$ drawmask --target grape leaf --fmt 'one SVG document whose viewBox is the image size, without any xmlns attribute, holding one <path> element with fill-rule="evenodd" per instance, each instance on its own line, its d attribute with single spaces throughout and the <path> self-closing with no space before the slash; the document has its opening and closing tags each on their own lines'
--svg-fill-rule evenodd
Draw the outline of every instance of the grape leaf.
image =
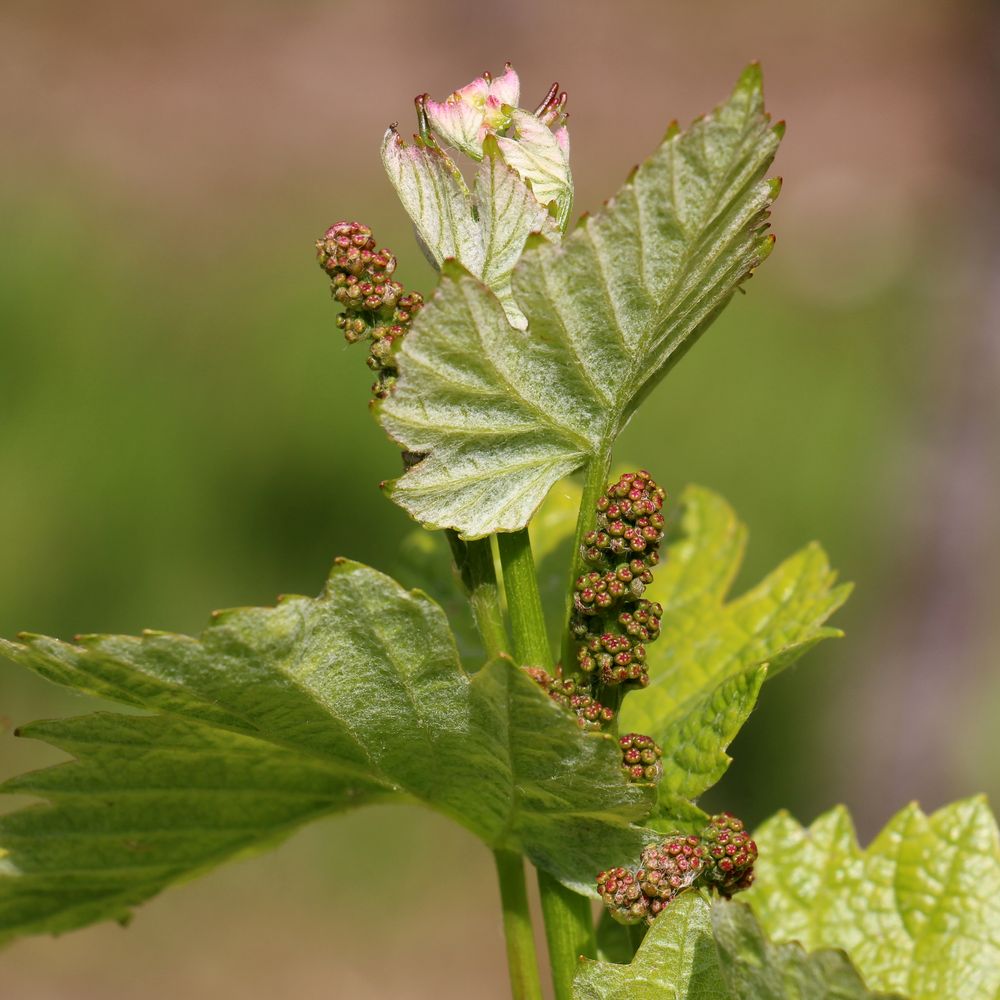
<svg viewBox="0 0 1000 1000">
<path fill-rule="evenodd" d="M 555 133 L 535 115 L 523 109 L 513 109 L 511 113 L 512 137 L 498 136 L 496 141 L 506 161 L 521 177 L 530 182 L 534 197 L 542 204 L 554 203 L 556 223 L 561 229 L 566 223 L 573 201 L 573 183 L 569 165 L 568 132 L 564 127 Z"/>
<path fill-rule="evenodd" d="M 416 319 L 397 356 L 400 377 L 390 397 L 378 406 L 382 426 L 408 451 L 425 456 L 391 486 L 391 496 L 419 521 L 431 527 L 453 527 L 468 539 L 523 528 L 554 482 L 598 456 L 604 456 L 641 399 L 697 338 L 769 252 L 773 240 L 763 231 L 778 184 L 764 179 L 782 134 L 764 112 L 760 70 L 754 65 L 744 72 L 730 100 L 682 133 L 672 127 L 660 149 L 640 167 L 603 212 L 586 219 L 558 245 L 532 240 L 513 271 L 513 296 L 529 324 L 526 331 L 512 330 L 500 302 L 481 282 L 456 265 L 444 266 L 438 290 Z"/>
<path fill-rule="evenodd" d="M 648 733 L 665 749 L 661 796 L 697 797 L 720 778 L 730 762 L 725 750 L 751 711 L 764 678 L 774 676 L 818 642 L 842 633 L 822 624 L 846 600 L 851 587 L 837 585 L 823 550 L 815 543 L 796 553 L 745 594 L 727 602 L 727 594 L 742 561 L 746 540 L 746 528 L 721 496 L 691 485 L 680 495 L 681 518 L 668 533 L 662 563 L 656 568 L 648 596 L 664 605 L 661 637 L 648 645 L 649 687 L 625 700 L 620 715 L 622 730 Z"/>
<path fill-rule="evenodd" d="M 661 803 L 669 797 L 694 800 L 722 777 L 730 762 L 725 750 L 751 713 L 768 672 L 765 665 L 730 676 L 716 687 L 692 699 L 665 718 L 654 737 L 664 750 L 663 773 L 658 789 Z"/>
<path fill-rule="evenodd" d="M 681 895 L 653 923 L 630 964 L 620 965 L 604 961 L 583 960 L 574 981 L 574 1000 L 710 1000 L 729 1000 L 730 995 L 722 978 L 717 952 L 712 938 L 711 905 L 706 897 L 699 892 L 691 891 Z"/>
<path fill-rule="evenodd" d="M 44 797 L 52 803 L 28 808 L 0 817 L 0 942 L 31 933 L 58 933 L 104 919 L 127 919 L 131 907 L 158 893 L 162 888 L 234 856 L 274 844 L 302 824 L 326 814 L 377 801 L 393 794 L 387 787 L 350 767 L 210 726 L 169 717 L 97 714 L 60 721 L 34 723 L 19 730 L 20 735 L 41 740 L 77 756 L 78 761 L 10 779 L 3 791 Z"/>
<path fill-rule="evenodd" d="M 382 145 L 382 161 L 403 206 L 412 219 L 423 247 L 439 269 L 447 259 L 454 259 L 494 291 L 505 312 L 506 320 L 521 330 L 528 324 L 513 298 L 510 275 L 531 233 L 539 231 L 556 240 L 561 235 L 554 221 L 516 171 L 502 160 L 495 136 L 488 136 L 484 144 L 484 157 L 476 172 L 473 192 L 469 192 L 461 173 L 447 153 L 435 144 L 415 138 L 411 146 L 393 129 L 387 131 Z"/>
<path fill-rule="evenodd" d="M 775 945 L 766 939 L 751 909 L 743 903 L 719 901 L 712 906 L 712 925 L 722 973 L 733 1000 L 880 1000 L 903 1000 L 898 994 L 871 993 L 844 953 L 829 949 L 808 953 L 797 943 Z"/>
<path fill-rule="evenodd" d="M 339 562 L 320 598 L 286 597 L 275 607 L 220 612 L 198 639 L 154 631 L 140 637 L 86 636 L 71 644 L 26 635 L 19 644 L 0 640 L 0 651 L 57 683 L 154 714 L 102 714 L 26 727 L 23 734 L 47 740 L 75 755 L 77 760 L 9 781 L 3 790 L 46 798 L 48 802 L 0 817 L 0 939 L 48 930 L 60 931 L 104 918 L 115 918 L 164 887 L 238 853 L 268 844 L 313 817 L 397 795 L 420 801 L 460 822 L 491 846 L 519 850 L 569 884 L 587 888 L 609 855 L 634 856 L 650 835 L 631 823 L 649 812 L 651 791 L 622 781 L 618 747 L 610 736 L 586 733 L 509 660 L 494 661 L 471 677 L 462 670 L 443 612 L 429 599 L 358 563 Z"/>
<path fill-rule="evenodd" d="M 760 851 L 755 886 L 745 895 L 769 935 L 777 940 L 795 939 L 807 948 L 836 947 L 844 949 L 873 988 L 901 991 L 915 1000 L 977 1000 L 1000 997 L 1000 854 L 996 822 L 982 797 L 956 802 L 928 816 L 912 804 L 895 816 L 865 851 L 859 847 L 848 811 L 840 806 L 804 828 L 784 812 L 769 820 L 755 835 Z"/>
<path fill-rule="evenodd" d="M 844 953 L 826 949 L 808 954 L 799 944 L 774 945 L 766 939 L 750 908 L 738 902 L 710 901 L 707 894 L 691 890 L 681 895 L 655 920 L 629 964 L 617 964 L 606 961 L 583 961 L 574 982 L 574 1000 L 779 1000 L 903 1000 L 896 995 L 870 993 Z"/>
</svg>

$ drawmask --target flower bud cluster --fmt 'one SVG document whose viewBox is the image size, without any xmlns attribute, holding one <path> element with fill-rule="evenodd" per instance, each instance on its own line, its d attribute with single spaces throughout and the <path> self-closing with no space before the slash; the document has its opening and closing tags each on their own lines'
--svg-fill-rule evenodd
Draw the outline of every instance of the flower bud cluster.
<svg viewBox="0 0 1000 1000">
<path fill-rule="evenodd" d="M 397 260 L 388 249 L 377 249 L 370 228 L 359 223 L 342 221 L 332 225 L 316 244 L 318 263 L 330 278 L 333 297 L 345 310 L 337 318 L 337 324 L 350 344 L 366 338 L 371 343 L 367 365 L 378 375 L 372 389 L 375 398 L 385 399 L 398 374 L 393 356 L 396 345 L 409 329 L 414 316 L 424 304 L 419 293 L 406 293 L 401 284 L 392 278 Z"/>
<path fill-rule="evenodd" d="M 628 924 L 644 921 L 649 923 L 681 892 L 695 883 L 704 870 L 706 863 L 706 850 L 697 836 L 674 835 L 661 843 L 647 846 L 641 853 L 641 867 L 635 873 L 621 867 L 598 873 L 597 886 L 603 901 L 617 921 Z"/>
<path fill-rule="evenodd" d="M 635 924 L 649 918 L 649 901 L 644 895 L 635 875 L 626 868 L 615 868 L 600 872 L 597 877 L 597 887 L 602 900 L 616 919 L 623 924 Z"/>
<path fill-rule="evenodd" d="M 579 726 L 588 731 L 601 729 L 613 720 L 614 714 L 612 710 L 602 705 L 592 697 L 588 686 L 573 678 L 564 677 L 559 667 L 553 676 L 541 668 L 529 667 L 524 670 L 548 694 L 551 699 L 576 715 Z"/>
<path fill-rule="evenodd" d="M 754 877 L 753 867 L 758 855 L 757 846 L 745 829 L 743 821 L 727 812 L 712 817 L 710 823 L 702 832 L 702 839 L 707 850 L 709 864 L 706 870 L 706 880 L 715 886 L 722 895 L 728 898 L 736 892 L 750 887 Z"/>
<path fill-rule="evenodd" d="M 659 637 L 662 606 L 642 598 L 646 587 L 652 582 L 652 568 L 658 564 L 664 525 L 662 509 L 666 494 L 646 471 L 624 474 L 617 482 L 610 484 L 596 503 L 596 527 L 584 535 L 580 556 L 591 569 L 575 579 L 570 629 L 579 642 L 577 667 L 603 685 L 631 684 L 641 687 L 647 686 L 646 644 Z"/>
<path fill-rule="evenodd" d="M 619 743 L 622 753 L 622 768 L 627 780 L 631 782 L 645 782 L 656 783 L 663 775 L 662 750 L 651 737 L 636 733 L 629 733 L 619 738 Z"/>
<path fill-rule="evenodd" d="M 640 857 L 641 866 L 635 874 L 644 896 L 649 900 L 649 915 L 651 920 L 685 889 L 691 886 L 703 872 L 705 865 L 705 850 L 697 836 L 674 836 L 659 844 L 646 846 Z"/>
<path fill-rule="evenodd" d="M 652 921 L 683 891 L 693 886 L 712 887 L 728 898 L 735 892 L 749 887 L 753 879 L 753 864 L 757 856 L 756 846 L 746 833 L 742 822 L 727 812 L 713 817 L 699 835 L 673 834 L 661 843 L 647 846 L 641 853 L 639 869 L 634 872 L 624 868 L 610 869 L 597 874 L 597 887 L 603 901 L 615 919 L 626 924 Z"/>
</svg>

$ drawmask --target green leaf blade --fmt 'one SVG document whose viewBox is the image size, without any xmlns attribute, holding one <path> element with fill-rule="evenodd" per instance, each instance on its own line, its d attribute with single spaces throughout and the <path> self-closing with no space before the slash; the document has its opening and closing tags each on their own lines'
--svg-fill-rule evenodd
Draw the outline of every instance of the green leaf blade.
<svg viewBox="0 0 1000 1000">
<path fill-rule="evenodd" d="M 574 982 L 574 1000 L 730 1000 L 730 994 L 721 976 L 717 953 L 712 939 L 711 906 L 707 898 L 695 891 L 683 894 L 655 920 L 629 966 L 609 962 L 583 960 Z"/>
<path fill-rule="evenodd" d="M 743 903 L 719 901 L 712 908 L 712 926 L 723 976 L 731 992 L 732 1000 L 880 1000 L 904 1000 L 898 994 L 871 993 L 844 953 L 826 949 L 808 953 L 797 943 L 775 945 L 766 939 L 750 908 Z"/>
<path fill-rule="evenodd" d="M 555 481 L 595 456 L 605 454 L 642 397 L 693 342 L 739 286 L 769 253 L 771 242 L 764 229 L 777 186 L 763 179 L 780 139 L 764 113 L 759 72 L 744 75 L 730 101 L 683 133 L 672 133 L 601 214 L 587 219 L 558 245 L 541 242 L 526 250 L 513 272 L 513 296 L 529 324 L 526 331 L 503 330 L 501 305 L 486 288 L 471 278 L 445 280 L 415 322 L 398 355 L 400 379 L 378 412 L 385 430 L 408 450 L 426 456 L 393 485 L 392 497 L 426 526 L 455 528 L 467 539 L 523 527 Z"/>
<path fill-rule="evenodd" d="M 632 824 L 648 814 L 653 800 L 652 788 L 625 783 L 621 775 L 621 755 L 615 739 L 607 734 L 581 732 L 574 718 L 544 695 L 533 681 L 505 660 L 498 660 L 478 672 L 473 680 L 474 700 L 473 728 L 493 742 L 489 762 L 506 759 L 510 762 L 497 773 L 479 771 L 470 787 L 482 795 L 495 788 L 505 804 L 503 823 L 484 838 L 493 845 L 524 851 L 536 866 L 544 868 L 579 892 L 594 895 L 594 878 L 614 857 L 635 857 L 653 835 Z M 507 722 L 498 707 L 507 704 Z"/>
<path fill-rule="evenodd" d="M 809 948 L 843 947 L 873 988 L 901 991 L 915 1000 L 971 1000 L 1000 994 L 1000 858 L 996 822 L 982 797 L 953 803 L 928 817 L 914 804 L 899 812 L 866 850 L 859 848 L 849 814 L 842 808 L 831 811 L 805 829 L 784 813 L 767 822 L 755 835 L 761 851 L 756 882 L 747 896 L 771 937 L 782 940 L 794 938 Z"/>
<path fill-rule="evenodd" d="M 775 944 L 766 938 L 748 905 L 711 899 L 705 892 L 689 891 L 682 894 L 656 918 L 630 962 L 621 965 L 608 961 L 583 961 L 574 982 L 574 1000 L 806 1000 L 904 1000 L 898 994 L 872 993 L 844 954 L 830 949 L 807 953 L 799 943 Z"/>
<path fill-rule="evenodd" d="M 98 920 L 123 918 L 130 908 L 172 884 L 234 856 L 278 842 L 303 823 L 324 815 L 386 798 L 389 790 L 364 774 L 279 749 L 263 742 L 194 723 L 160 717 L 103 714 L 24 727 L 22 735 L 44 740 L 77 756 L 77 760 L 10 780 L 2 791 L 44 797 L 47 803 L 0 816 L 0 943 L 27 933 L 60 933 Z"/>
<path fill-rule="evenodd" d="M 658 787 L 660 795 L 694 800 L 719 780 L 732 762 L 725 751 L 751 713 L 767 674 L 767 668 L 762 666 L 728 677 L 713 690 L 708 691 L 674 714 L 658 734 L 657 740 L 664 749 L 663 766 L 664 772 Z"/>
<path fill-rule="evenodd" d="M 585 733 L 510 660 L 495 660 L 471 677 L 463 671 L 444 615 L 433 601 L 366 567 L 340 561 L 319 598 L 287 597 L 274 608 L 244 608 L 219 613 L 198 639 L 152 631 L 142 637 L 88 636 L 71 645 L 37 636 L 2 645 L 0 651 L 72 689 L 116 699 L 151 715 L 105 714 L 26 727 L 23 734 L 44 739 L 76 756 L 76 761 L 11 780 L 3 791 L 40 797 L 49 801 L 0 818 L 0 938 L 44 930 L 61 931 L 98 919 L 117 916 L 162 888 L 238 854 L 268 845 L 311 819 L 389 797 L 421 802 L 464 825 L 489 845 L 522 852 L 569 884 L 588 891 L 595 873 L 616 857 L 636 855 L 651 834 L 634 824 L 650 810 L 653 791 L 624 782 L 617 743 L 606 735 Z"/>
<path fill-rule="evenodd" d="M 788 559 L 749 591 L 732 600 L 727 594 L 742 562 L 748 532 L 725 501 L 705 488 L 691 486 L 679 498 L 681 517 L 669 531 L 663 558 L 648 595 L 663 604 L 662 633 L 648 649 L 649 687 L 625 700 L 620 714 L 622 730 L 648 734 L 667 750 L 660 799 L 696 798 L 720 778 L 730 763 L 725 751 L 751 712 L 764 679 L 775 676 L 822 639 L 841 635 L 823 623 L 846 599 L 851 588 L 837 584 L 823 549 L 811 544 Z"/>
</svg>

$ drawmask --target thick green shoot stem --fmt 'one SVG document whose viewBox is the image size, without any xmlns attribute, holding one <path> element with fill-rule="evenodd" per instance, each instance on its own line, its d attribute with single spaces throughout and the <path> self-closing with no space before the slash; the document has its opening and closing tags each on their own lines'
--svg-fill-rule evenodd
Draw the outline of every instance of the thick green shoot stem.
<svg viewBox="0 0 1000 1000">
<path fill-rule="evenodd" d="M 523 856 L 513 851 L 497 849 L 494 853 L 502 903 L 503 923 L 512 995 L 515 1000 L 541 1000 L 541 986 L 531 918 L 526 889 Z M 487 656 L 491 658 L 509 653 L 510 646 L 501 605 L 490 538 L 463 541 L 454 530 L 447 533 L 455 565 L 471 605 L 476 626 L 483 641 Z M 531 557 L 530 546 L 526 553 L 530 564 Z M 514 570 L 514 579 L 520 578 Z"/>
<path fill-rule="evenodd" d="M 521 665 L 538 666 L 551 671 L 553 666 L 529 537 L 526 529 L 518 532 L 499 534 L 497 538 L 516 658 Z M 593 922 L 588 899 L 563 886 L 546 872 L 538 870 L 538 880 L 556 1000 L 570 1000 L 575 969 L 580 955 L 597 956 Z"/>
<path fill-rule="evenodd" d="M 497 539 L 513 639 L 515 657 L 520 665 L 541 667 L 547 670 L 552 670 L 552 655 L 547 636 L 541 600 L 528 531 L 523 529 L 515 532 L 498 534 Z"/>
<path fill-rule="evenodd" d="M 572 1000 L 574 976 L 581 956 L 596 958 L 596 935 L 589 899 L 565 887 L 545 871 L 539 870 L 537 876 L 545 927 L 553 983 L 556 1000 Z"/>
<path fill-rule="evenodd" d="M 493 658 L 509 651 L 509 642 L 502 612 L 490 538 L 463 541 L 453 529 L 446 532 L 455 565 L 469 599 L 475 623 L 482 639 L 488 657 Z"/>
<path fill-rule="evenodd" d="M 518 853 L 498 848 L 494 852 L 500 891 L 511 988 L 514 1000 L 541 1000 L 542 994 L 526 887 L 523 857 Z"/>
</svg>

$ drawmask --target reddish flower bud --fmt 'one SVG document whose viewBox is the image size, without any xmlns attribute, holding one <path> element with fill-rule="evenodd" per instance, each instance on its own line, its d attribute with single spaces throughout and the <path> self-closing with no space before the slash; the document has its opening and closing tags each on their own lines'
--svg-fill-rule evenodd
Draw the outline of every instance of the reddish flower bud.
<svg viewBox="0 0 1000 1000">
<path fill-rule="evenodd" d="M 728 897 L 751 886 L 754 876 L 753 867 L 758 855 L 757 846 L 745 829 L 743 822 L 729 813 L 722 813 L 712 817 L 708 825 L 702 832 L 702 838 L 707 850 L 708 861 L 703 880 L 717 889 L 721 895 Z"/>
<path fill-rule="evenodd" d="M 414 316 L 423 305 L 422 296 L 415 292 L 404 294 L 403 286 L 389 278 L 396 268 L 396 259 L 387 248 L 376 250 L 371 230 L 361 223 L 344 221 L 332 225 L 316 244 L 319 264 L 330 277 L 333 298 L 346 309 L 336 322 L 350 344 L 366 336 L 372 341 L 367 366 L 379 374 L 372 388 L 375 398 L 386 398 L 398 374 L 393 358 L 395 344 L 408 330 Z"/>
<path fill-rule="evenodd" d="M 554 676 L 541 668 L 522 668 L 549 696 L 553 701 L 575 714 L 580 727 L 587 730 L 600 730 L 613 720 L 614 714 L 612 710 L 596 701 L 590 693 L 587 682 L 580 683 L 577 679 L 564 677 L 561 668 L 557 667 Z M 584 673 L 588 672 L 582 661 L 580 666 Z"/>
<path fill-rule="evenodd" d="M 697 836 L 674 835 L 659 844 L 646 847 L 641 854 L 641 868 L 635 874 L 644 895 L 669 903 L 681 892 L 694 884 L 702 875 L 707 863 L 705 849 Z"/>
<path fill-rule="evenodd" d="M 662 749 L 648 736 L 635 733 L 629 733 L 619 738 L 619 745 L 622 751 L 623 770 L 628 780 L 636 782 L 657 782 L 663 774 L 662 761 Z"/>
<path fill-rule="evenodd" d="M 636 924 L 648 919 L 649 909 L 649 901 L 644 894 L 633 873 L 623 868 L 614 868 L 600 873 L 597 877 L 597 888 L 605 905 L 616 920 L 624 924 Z"/>
<path fill-rule="evenodd" d="M 610 484 L 596 503 L 595 527 L 582 536 L 581 558 L 597 568 L 576 580 L 570 629 L 572 635 L 587 646 L 578 654 L 581 665 L 588 673 L 597 672 L 599 681 L 605 685 L 630 684 L 642 687 L 649 683 L 645 670 L 646 649 L 642 644 L 655 640 L 659 634 L 662 608 L 643 599 L 644 588 L 652 582 L 651 568 L 658 563 L 664 523 L 661 511 L 666 496 L 647 471 L 622 474 L 618 481 Z M 589 640 L 600 636 L 599 647 Z"/>
</svg>

